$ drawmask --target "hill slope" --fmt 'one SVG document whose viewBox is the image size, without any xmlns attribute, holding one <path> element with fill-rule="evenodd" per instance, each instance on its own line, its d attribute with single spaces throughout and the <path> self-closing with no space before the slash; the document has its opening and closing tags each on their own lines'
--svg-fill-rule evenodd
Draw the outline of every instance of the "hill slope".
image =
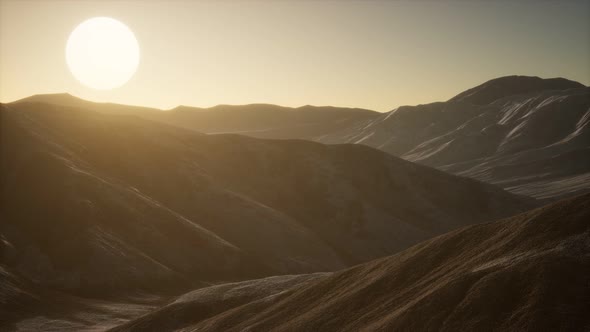
<svg viewBox="0 0 590 332">
<path fill-rule="evenodd" d="M 584 331 L 590 328 L 590 319 L 586 312 L 590 297 L 588 278 L 590 271 L 590 194 L 563 201 L 507 219 L 463 228 L 422 243 L 393 256 L 377 260 L 329 275 L 301 277 L 291 287 L 277 287 L 277 280 L 267 279 L 199 290 L 191 293 L 149 314 L 118 327 L 116 331 L 182 330 L 187 331 L 236 331 L 253 330 L 294 331 L 380 331 L 535 330 L 551 330 Z M 283 285 L 294 278 L 283 279 Z"/>
<path fill-rule="evenodd" d="M 115 115 L 38 103 L 20 103 L 1 107 L 2 132 L 0 232 L 5 240 L 2 245 L 2 262 L 30 280 L 65 291 L 92 295 L 137 290 L 177 292 L 214 282 L 246 279 L 277 274 L 331 271 L 396 252 L 424 239 L 461 226 L 512 214 L 531 206 L 531 202 L 493 187 L 407 162 L 370 148 L 358 145 L 326 145 L 302 141 L 270 141 L 234 135 L 204 135 L 127 115 Z"/>
</svg>

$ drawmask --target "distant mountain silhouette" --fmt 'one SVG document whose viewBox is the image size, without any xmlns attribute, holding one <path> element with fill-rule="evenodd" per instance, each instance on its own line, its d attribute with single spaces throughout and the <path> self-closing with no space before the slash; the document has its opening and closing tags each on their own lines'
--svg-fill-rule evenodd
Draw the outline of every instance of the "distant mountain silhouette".
<svg viewBox="0 0 590 332">
<path fill-rule="evenodd" d="M 590 191 L 590 124 L 590 89 L 579 83 L 561 78 L 547 79 L 523 76 L 508 76 L 491 80 L 457 95 L 448 101 L 416 106 L 403 106 L 384 114 L 361 109 L 304 106 L 296 109 L 264 104 L 237 106 L 222 105 L 210 108 L 181 107 L 164 112 L 154 109 L 88 102 L 69 95 L 40 95 L 27 98 L 19 102 L 41 102 L 92 109 L 96 111 L 120 114 L 132 114 L 152 120 L 206 133 L 236 133 L 260 138 L 305 139 L 331 144 L 356 143 L 371 146 L 408 160 L 435 167 L 445 171 L 498 185 L 512 192 L 542 199 L 554 199 Z"/>
<path fill-rule="evenodd" d="M 511 331 L 586 331 L 590 326 L 587 305 L 590 300 L 587 275 L 590 270 L 588 235 L 590 228 L 590 194 L 563 201 L 500 221 L 463 228 L 424 242 L 395 255 L 360 265 L 335 273 L 277 277 L 204 288 L 188 293 L 152 312 L 118 327 L 112 331 L 171 331 L 175 330 L 206 331 L 414 331 L 502 330 Z"/>
<path fill-rule="evenodd" d="M 292 138 L 314 140 L 325 133 L 345 129 L 357 122 L 369 119 L 375 116 L 378 112 L 355 108 L 321 107 L 308 105 L 296 108 L 290 108 L 273 105 L 262 104 L 240 105 L 221 105 L 206 109 L 202 109 L 186 107 L 180 107 L 167 112 L 166 116 L 160 116 L 153 119 L 205 133 L 236 133 L 261 138 L 287 139 Z"/>
<path fill-rule="evenodd" d="M 233 105 L 220 105 L 209 108 L 201 108 L 185 106 L 180 106 L 173 109 L 164 111 L 152 108 L 125 105 L 109 103 L 100 103 L 90 102 L 65 93 L 63 94 L 53 94 L 37 95 L 25 98 L 15 102 L 13 104 L 38 102 L 71 107 L 76 107 L 105 113 L 134 115 L 204 133 L 230 133 L 241 134 L 261 138 L 292 138 L 314 140 L 328 132 L 342 130 L 360 121 L 370 119 L 381 113 L 364 109 L 306 105 L 298 108 L 293 108 L 267 104 Z"/>
</svg>

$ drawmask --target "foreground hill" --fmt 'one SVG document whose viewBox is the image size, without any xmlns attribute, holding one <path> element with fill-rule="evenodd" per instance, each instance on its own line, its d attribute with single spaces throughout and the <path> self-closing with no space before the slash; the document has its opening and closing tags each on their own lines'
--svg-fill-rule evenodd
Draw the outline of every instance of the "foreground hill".
<svg viewBox="0 0 590 332">
<path fill-rule="evenodd" d="M 590 292 L 588 277 L 590 273 L 590 194 L 562 201 L 503 220 L 463 228 L 422 243 L 393 256 L 377 260 L 332 274 L 278 277 L 205 288 L 189 293 L 150 313 L 120 326 L 112 331 L 269 331 L 454 331 L 461 330 L 480 331 L 497 330 L 540 331 L 587 331 L 590 327 L 590 318 L 587 314 Z"/>
<path fill-rule="evenodd" d="M 81 332 L 86 331 L 90 332 L 101 331 L 120 325 L 132 319 L 157 309 L 163 302 L 163 298 L 145 294 L 125 297 L 124 299 L 100 299 L 84 298 L 51 289 L 25 279 L 19 274 L 0 264 L 0 330 L 25 332 L 38 331 Z"/>
<path fill-rule="evenodd" d="M 36 103 L 3 105 L 0 115 L 2 130 L 0 223 L 2 263 L 32 282 L 80 295 L 119 294 L 123 291 L 177 292 L 219 281 L 240 280 L 279 274 L 335 270 L 396 252 L 427 238 L 466 225 L 513 214 L 530 206 L 530 201 L 493 187 L 407 162 L 371 148 L 359 145 L 325 145 L 303 141 L 271 141 L 233 135 L 204 135 L 132 116 L 99 113 L 88 110 Z"/>
<path fill-rule="evenodd" d="M 145 118 L 206 133 L 237 133 L 254 137 L 311 140 L 329 144 L 356 143 L 371 146 L 411 161 L 438 168 L 444 171 L 498 185 L 512 192 L 542 199 L 554 199 L 590 191 L 590 89 L 579 83 L 560 78 L 550 79 L 522 76 L 508 76 L 491 80 L 457 95 L 448 101 L 415 106 L 403 106 L 384 114 L 361 109 L 304 106 L 296 109 L 264 104 L 237 106 L 222 105 L 206 109 L 182 107 L 167 111 L 113 104 L 92 103 L 69 95 L 40 95 L 27 98 L 19 102 L 42 102 L 65 106 L 73 106 L 107 113 L 132 114 Z"/>
</svg>

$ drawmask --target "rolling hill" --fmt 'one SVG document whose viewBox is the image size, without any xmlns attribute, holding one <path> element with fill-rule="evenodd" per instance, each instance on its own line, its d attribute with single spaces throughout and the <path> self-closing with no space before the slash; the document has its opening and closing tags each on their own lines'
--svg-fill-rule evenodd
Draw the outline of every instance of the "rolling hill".
<svg viewBox="0 0 590 332">
<path fill-rule="evenodd" d="M 258 139 L 236 135 L 205 135 L 129 115 L 104 114 L 88 110 L 36 103 L 2 105 L 0 115 L 2 132 L 0 233 L 2 237 L 2 264 L 29 281 L 78 295 L 91 296 L 138 291 L 174 293 L 214 282 L 240 280 L 280 274 L 331 271 L 396 252 L 425 239 L 452 229 L 513 214 L 535 203 L 491 186 L 414 164 L 362 145 L 324 145 L 307 141 Z"/>
<path fill-rule="evenodd" d="M 565 200 L 503 220 L 466 227 L 424 242 L 395 255 L 329 274 L 270 278 L 205 288 L 186 294 L 150 313 L 117 327 L 113 331 L 246 331 L 454 331 L 461 330 L 584 331 L 590 328 L 590 318 L 587 314 L 587 306 L 590 301 L 588 278 L 590 271 L 590 194 Z"/>
</svg>

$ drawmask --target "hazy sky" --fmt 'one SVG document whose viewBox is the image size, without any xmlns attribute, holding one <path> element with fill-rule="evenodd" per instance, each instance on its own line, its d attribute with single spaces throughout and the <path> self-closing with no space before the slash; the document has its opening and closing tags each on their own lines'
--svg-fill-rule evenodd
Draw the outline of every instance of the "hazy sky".
<svg viewBox="0 0 590 332">
<path fill-rule="evenodd" d="M 7 102 L 38 93 L 68 92 L 86 99 L 169 108 L 179 105 L 210 106 L 221 104 L 269 103 L 293 106 L 308 104 L 361 107 L 385 112 L 399 105 L 425 103 L 447 99 L 466 89 L 495 77 L 514 74 L 554 77 L 560 76 L 590 85 L 590 1 L 448 1 L 304 2 L 190 1 L 184 2 L 160 1 L 71 1 L 0 1 L 0 101 Z M 65 45 L 70 32 L 81 22 L 94 16 L 107 16 L 122 21 L 136 34 L 141 51 L 141 61 L 134 77 L 123 87 L 108 91 L 98 91 L 82 86 L 69 72 L 65 59 Z"/>
</svg>

